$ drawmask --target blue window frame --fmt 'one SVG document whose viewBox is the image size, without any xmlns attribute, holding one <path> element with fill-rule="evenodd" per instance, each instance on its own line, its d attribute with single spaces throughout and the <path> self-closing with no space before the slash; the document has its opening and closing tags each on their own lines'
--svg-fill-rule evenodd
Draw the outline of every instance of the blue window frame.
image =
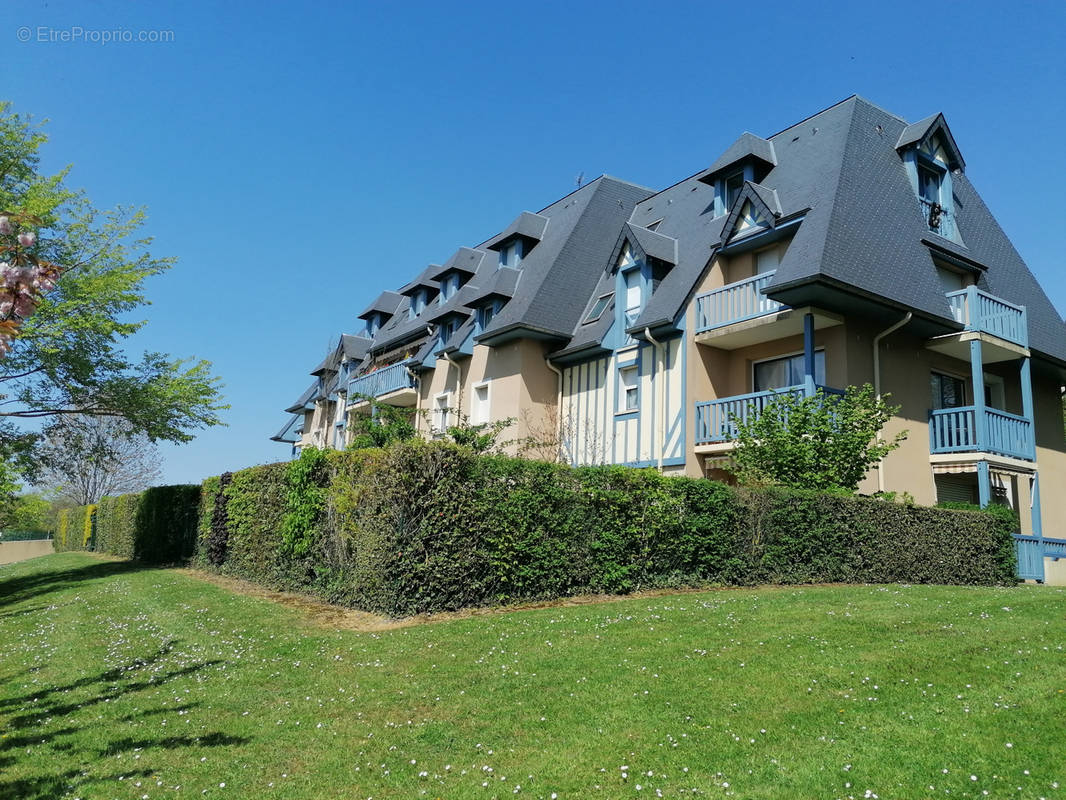
<svg viewBox="0 0 1066 800">
<path fill-rule="evenodd" d="M 477 313 L 477 323 L 480 330 L 485 330 L 489 325 L 499 311 L 501 305 L 499 301 L 495 301 L 480 308 Z"/>
<path fill-rule="evenodd" d="M 409 304 L 409 318 L 413 319 L 425 309 L 425 293 L 423 290 L 419 290 L 412 295 Z"/>
<path fill-rule="evenodd" d="M 499 267 L 519 268 L 524 254 L 524 247 L 522 239 L 517 237 L 512 239 L 499 249 Z"/>
<path fill-rule="evenodd" d="M 459 287 L 459 274 L 452 272 L 443 278 L 440 282 L 440 287 L 439 304 L 443 305 L 455 294 Z"/>
</svg>

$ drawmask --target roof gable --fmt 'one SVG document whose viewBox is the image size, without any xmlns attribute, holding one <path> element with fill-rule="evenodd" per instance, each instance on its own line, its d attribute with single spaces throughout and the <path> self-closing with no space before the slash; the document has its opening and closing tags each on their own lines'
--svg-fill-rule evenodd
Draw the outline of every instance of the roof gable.
<svg viewBox="0 0 1066 800">
<path fill-rule="evenodd" d="M 753 161 L 759 163 L 768 168 L 772 168 L 778 164 L 776 152 L 772 142 L 745 131 L 706 171 L 697 178 L 702 182 L 711 183 L 724 172 L 739 165 Z"/>
<path fill-rule="evenodd" d="M 940 142 L 948 157 L 947 163 L 950 169 L 965 169 L 965 162 L 952 134 L 942 113 L 938 113 L 925 119 L 907 126 L 901 133 L 896 145 L 897 152 L 915 145 L 921 147 L 930 143 L 934 138 L 939 136 Z"/>
</svg>

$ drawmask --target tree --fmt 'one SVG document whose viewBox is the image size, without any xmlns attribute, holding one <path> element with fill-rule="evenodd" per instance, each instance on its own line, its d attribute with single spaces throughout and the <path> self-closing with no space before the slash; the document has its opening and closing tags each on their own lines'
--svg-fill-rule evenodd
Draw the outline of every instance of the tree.
<svg viewBox="0 0 1066 800">
<path fill-rule="evenodd" d="M 760 414 L 749 414 L 746 421 L 735 416 L 732 420 L 736 427 L 735 448 L 732 453 L 735 474 L 742 483 L 753 485 L 766 484 L 822 490 L 837 489 L 855 491 L 867 472 L 906 438 L 906 432 L 900 432 L 892 440 L 882 440 L 878 435 L 886 423 L 899 410 L 877 397 L 869 384 L 860 388 L 849 387 L 843 396 L 825 394 L 820 389 L 814 397 L 798 397 L 790 393 L 782 393 L 774 397 Z"/>
<path fill-rule="evenodd" d="M 137 433 L 127 421 L 111 417 L 93 416 L 67 416 L 48 428 L 46 435 L 36 454 L 39 464 L 38 484 L 54 489 L 59 499 L 81 505 L 96 503 L 104 496 L 140 491 L 152 485 L 160 476 L 160 458 L 157 449 L 144 434 Z"/>
<path fill-rule="evenodd" d="M 349 427 L 350 439 L 348 450 L 384 447 L 394 442 L 410 439 L 416 435 L 415 418 L 411 409 L 391 406 L 380 402 L 368 395 L 354 395 L 351 401 L 359 400 L 366 401 L 369 405 L 371 413 L 366 415 L 354 415 Z"/>
<path fill-rule="evenodd" d="M 52 503 L 48 498 L 40 493 L 28 493 L 18 495 L 10 505 L 0 513 L 0 529 L 20 531 L 42 531 L 51 529 Z"/>
<path fill-rule="evenodd" d="M 70 189 L 64 183 L 68 169 L 47 177 L 39 172 L 39 150 L 47 139 L 37 126 L 0 103 L 0 216 L 1 282 L 8 294 L 0 298 L 0 339 L 4 350 L 0 366 L 0 491 L 10 495 L 16 472 L 32 480 L 37 463 L 32 454 L 40 438 L 35 425 L 68 416 L 103 416 L 126 420 L 131 432 L 142 434 L 150 441 L 188 442 L 196 429 L 221 423 L 219 385 L 207 362 L 176 359 L 162 353 L 148 352 L 136 360 L 121 349 L 122 341 L 146 324 L 130 315 L 145 304 L 144 281 L 172 267 L 172 260 L 153 257 L 148 251 L 150 239 L 138 236 L 144 220 L 144 210 L 120 207 L 109 211 L 95 210 L 83 192 Z M 32 298 L 19 301 L 12 293 Z"/>
</svg>

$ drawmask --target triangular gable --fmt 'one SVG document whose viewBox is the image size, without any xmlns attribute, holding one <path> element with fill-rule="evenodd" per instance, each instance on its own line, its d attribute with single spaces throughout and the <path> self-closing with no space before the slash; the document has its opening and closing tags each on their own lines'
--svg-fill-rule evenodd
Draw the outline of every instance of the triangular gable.
<svg viewBox="0 0 1066 800">
<path fill-rule="evenodd" d="M 781 215 L 781 206 L 775 190 L 746 181 L 732 206 L 722 229 L 722 243 L 734 237 L 746 235 L 757 230 L 770 229 L 775 227 Z"/>
<path fill-rule="evenodd" d="M 710 167 L 696 178 L 702 182 L 713 184 L 716 178 L 723 172 L 730 169 L 743 162 L 752 161 L 760 163 L 766 168 L 772 168 L 777 165 L 777 159 L 774 147 L 772 142 L 745 131 Z"/>
<path fill-rule="evenodd" d="M 607 271 L 614 272 L 630 264 L 652 259 L 656 259 L 672 266 L 676 265 L 678 260 L 677 240 L 640 227 L 625 223 L 609 259 Z"/>
<path fill-rule="evenodd" d="M 897 151 L 913 146 L 929 151 L 933 150 L 932 143 L 934 139 L 939 138 L 940 143 L 946 155 L 947 166 L 951 169 L 965 169 L 965 162 L 942 113 L 939 113 L 925 119 L 907 126 L 901 134 L 896 146 Z"/>
</svg>

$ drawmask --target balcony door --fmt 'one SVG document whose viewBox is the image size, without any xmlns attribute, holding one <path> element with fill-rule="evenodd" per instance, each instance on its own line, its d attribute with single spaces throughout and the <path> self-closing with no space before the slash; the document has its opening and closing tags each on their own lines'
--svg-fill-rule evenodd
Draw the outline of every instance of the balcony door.
<svg viewBox="0 0 1066 800">
<path fill-rule="evenodd" d="M 753 391 L 757 392 L 778 390 L 790 387 L 801 386 L 804 382 L 804 355 L 800 354 L 753 363 Z M 825 350 L 816 350 L 815 355 L 815 384 L 825 385 Z"/>
</svg>

